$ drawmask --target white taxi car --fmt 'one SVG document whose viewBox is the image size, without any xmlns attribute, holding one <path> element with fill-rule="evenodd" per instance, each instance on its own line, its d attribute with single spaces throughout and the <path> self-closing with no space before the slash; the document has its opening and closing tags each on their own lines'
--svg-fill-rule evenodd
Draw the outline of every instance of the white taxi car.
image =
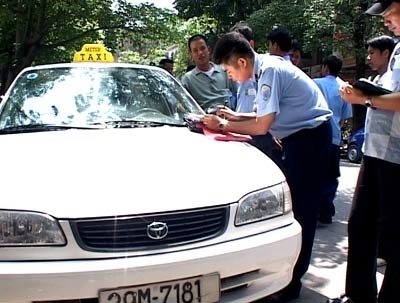
<svg viewBox="0 0 400 303">
<path fill-rule="evenodd" d="M 203 115 L 203 111 L 175 79 L 162 69 L 156 67 L 114 63 L 81 63 L 45 65 L 27 68 L 18 75 L 0 104 L 1 186 L 0 223 L 0 302 L 15 303 L 76 303 L 80 302 L 121 303 L 178 303 L 251 302 L 277 291 L 289 283 L 301 243 L 301 228 L 293 217 L 290 192 L 284 176 L 273 162 L 247 142 L 219 141 L 200 132 L 191 123 L 191 117 Z"/>
</svg>

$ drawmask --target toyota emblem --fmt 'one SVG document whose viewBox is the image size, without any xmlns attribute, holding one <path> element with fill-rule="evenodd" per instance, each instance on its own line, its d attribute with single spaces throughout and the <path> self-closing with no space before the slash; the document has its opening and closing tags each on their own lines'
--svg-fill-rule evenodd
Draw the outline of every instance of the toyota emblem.
<svg viewBox="0 0 400 303">
<path fill-rule="evenodd" d="M 155 240 L 159 240 L 164 238 L 167 236 L 168 232 L 168 227 L 166 223 L 160 222 L 153 222 L 147 226 L 147 233 L 148 237 Z"/>
</svg>

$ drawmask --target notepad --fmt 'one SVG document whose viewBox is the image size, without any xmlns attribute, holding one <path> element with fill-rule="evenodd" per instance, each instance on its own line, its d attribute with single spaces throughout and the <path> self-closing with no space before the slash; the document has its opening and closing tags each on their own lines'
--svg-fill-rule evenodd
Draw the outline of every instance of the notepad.
<svg viewBox="0 0 400 303">
<path fill-rule="evenodd" d="M 352 84 L 352 86 L 362 91 L 365 95 L 370 96 L 376 96 L 388 94 L 392 93 L 392 91 L 384 88 L 369 80 L 365 78 L 361 78 Z"/>
<path fill-rule="evenodd" d="M 220 141 L 231 141 L 248 142 L 252 141 L 252 137 L 249 135 L 245 135 L 236 133 L 228 132 L 221 133 L 216 131 L 211 130 L 207 128 L 202 124 L 201 125 L 197 125 L 197 127 L 204 129 L 203 130 L 204 135 L 215 140 Z"/>
</svg>

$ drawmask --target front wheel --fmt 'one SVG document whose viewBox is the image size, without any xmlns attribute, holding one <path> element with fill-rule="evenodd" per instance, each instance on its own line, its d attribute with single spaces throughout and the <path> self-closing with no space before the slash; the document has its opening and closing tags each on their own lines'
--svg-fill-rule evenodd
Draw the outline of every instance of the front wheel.
<svg viewBox="0 0 400 303">
<path fill-rule="evenodd" d="M 348 148 L 347 153 L 347 157 L 350 162 L 354 163 L 358 163 L 361 161 L 362 153 L 360 149 L 355 145 L 350 145 Z"/>
</svg>

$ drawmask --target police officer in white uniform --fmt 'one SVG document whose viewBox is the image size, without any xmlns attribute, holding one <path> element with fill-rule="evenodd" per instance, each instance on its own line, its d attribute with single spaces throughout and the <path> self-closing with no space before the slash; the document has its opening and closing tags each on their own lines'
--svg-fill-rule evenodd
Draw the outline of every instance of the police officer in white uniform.
<svg viewBox="0 0 400 303">
<path fill-rule="evenodd" d="M 395 46 L 389 61 L 388 69 L 380 83 L 385 88 L 391 89 L 393 93 L 380 96 L 370 96 L 348 84 L 343 84 L 340 90 L 341 97 L 351 104 L 364 104 L 369 108 L 366 122 L 363 163 L 363 170 L 359 177 L 353 199 L 348 222 L 348 248 L 345 292 L 345 296 L 328 301 L 334 303 L 345 303 L 349 302 L 358 303 L 386 303 L 399 302 L 400 252 L 400 234 L 398 225 L 400 209 L 398 184 L 400 179 L 400 43 Z M 366 12 L 367 14 L 381 16 L 384 24 L 395 36 L 400 36 L 400 1 L 378 0 Z M 387 262 L 382 283 L 378 293 L 376 278 L 376 260 L 377 252 Z"/>
<path fill-rule="evenodd" d="M 263 58 L 256 97 L 257 113 L 237 113 L 225 108 L 219 110 L 219 114 L 224 115 L 224 119 L 216 115 L 206 115 L 203 120 L 206 127 L 223 132 L 232 132 L 253 135 L 259 135 L 264 134 L 268 131 L 283 142 L 285 157 L 284 161 L 287 180 L 291 190 L 294 215 L 302 227 L 302 248 L 294 269 L 292 280 L 286 288 L 268 298 L 265 302 L 285 302 L 298 297 L 301 289 L 301 278 L 307 271 L 310 261 L 322 191 L 322 181 L 326 176 L 328 168 L 328 156 L 332 140 L 332 131 L 329 120 L 332 113 L 329 109 L 326 100 L 313 80 L 297 67 L 279 57 L 270 55 Z M 253 77 L 254 59 L 254 54 L 247 40 L 238 33 L 228 33 L 219 39 L 214 50 L 214 60 L 222 65 L 232 79 L 242 82 Z M 249 167 L 249 174 L 252 170 L 258 167 Z"/>
</svg>

